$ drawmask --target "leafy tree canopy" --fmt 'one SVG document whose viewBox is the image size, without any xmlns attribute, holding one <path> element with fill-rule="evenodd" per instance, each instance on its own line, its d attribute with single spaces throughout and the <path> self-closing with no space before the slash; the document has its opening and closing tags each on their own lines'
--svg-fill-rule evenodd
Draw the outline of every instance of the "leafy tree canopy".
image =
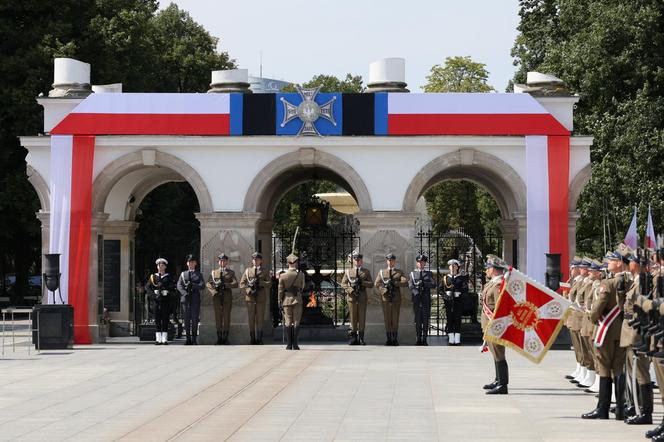
<svg viewBox="0 0 664 442">
<path fill-rule="evenodd" d="M 453 57 L 447 57 L 443 65 L 436 65 L 431 68 L 430 73 L 426 78 L 428 83 L 422 88 L 426 92 L 491 92 L 495 89 L 487 83 L 488 77 L 488 73 L 485 68 L 485 64 L 473 61 L 469 56 L 455 56 Z"/>
<path fill-rule="evenodd" d="M 354 76 L 348 72 L 343 80 L 331 75 L 320 74 L 315 76 L 309 81 L 302 84 L 301 87 L 308 88 L 314 88 L 320 86 L 322 92 L 358 93 L 363 91 L 362 80 L 362 76 Z M 283 92 L 296 92 L 295 85 L 291 84 L 283 88 Z"/>
</svg>

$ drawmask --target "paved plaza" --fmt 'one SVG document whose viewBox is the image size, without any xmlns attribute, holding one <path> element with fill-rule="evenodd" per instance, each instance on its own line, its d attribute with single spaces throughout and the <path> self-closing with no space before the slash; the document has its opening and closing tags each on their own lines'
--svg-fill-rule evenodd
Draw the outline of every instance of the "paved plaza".
<svg viewBox="0 0 664 442">
<path fill-rule="evenodd" d="M 479 354 L 477 346 L 382 347 L 378 346 L 355 347 L 304 343 L 301 351 L 285 351 L 281 345 L 247 346 L 157 346 L 135 342 L 79 347 L 73 350 L 48 351 L 28 356 L 23 347 L 0 358 L 0 440 L 134 440 L 308 440 L 427 440 L 464 441 L 483 440 L 538 441 L 643 440 L 643 433 L 654 426 L 629 426 L 617 421 L 581 421 L 580 414 L 593 408 L 597 400 L 562 379 L 573 366 L 571 351 L 551 351 L 539 367 L 508 350 L 510 366 L 510 395 L 486 397 L 480 387 L 494 376 L 489 354 Z M 661 418 L 660 400 L 656 397 L 656 421 Z"/>
</svg>

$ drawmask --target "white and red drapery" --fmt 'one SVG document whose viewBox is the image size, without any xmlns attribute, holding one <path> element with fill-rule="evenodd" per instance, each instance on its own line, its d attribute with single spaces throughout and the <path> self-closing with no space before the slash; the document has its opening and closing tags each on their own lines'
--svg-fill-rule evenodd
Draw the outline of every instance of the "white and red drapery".
<svg viewBox="0 0 664 442">
<path fill-rule="evenodd" d="M 91 203 L 95 142 L 95 135 L 230 135 L 233 118 L 232 94 L 124 94 L 92 94 L 83 101 L 51 131 L 51 185 L 50 252 L 61 254 L 61 290 L 63 299 L 74 306 L 75 342 L 80 344 L 92 342 L 89 332 L 89 270 L 90 252 Z M 525 151 L 527 202 L 527 267 L 529 275 L 539 281 L 544 281 L 545 253 L 560 253 L 563 264 L 568 261 L 568 198 L 570 153 L 569 132 L 529 94 L 376 94 L 376 132 L 389 136 L 418 135 L 450 135 L 525 136 Z M 241 115 L 237 115 L 234 121 L 241 122 Z"/>
</svg>

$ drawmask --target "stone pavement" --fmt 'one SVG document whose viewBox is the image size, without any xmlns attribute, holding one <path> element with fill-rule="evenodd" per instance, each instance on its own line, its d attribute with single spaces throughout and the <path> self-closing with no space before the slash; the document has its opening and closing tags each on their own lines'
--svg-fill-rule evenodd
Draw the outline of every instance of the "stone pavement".
<svg viewBox="0 0 664 442">
<path fill-rule="evenodd" d="M 562 378 L 573 367 L 571 351 L 551 351 L 539 367 L 508 350 L 511 373 L 509 396 L 485 396 L 481 386 L 493 377 L 493 365 L 488 354 L 481 355 L 476 346 L 389 347 L 304 344 L 301 351 L 285 351 L 281 345 L 249 346 L 159 346 L 135 343 L 79 347 L 74 350 L 50 351 L 30 356 L 20 352 L 6 354 L 0 361 L 0 440 L 123 440 L 127 441 L 166 440 L 352 440 L 539 441 L 642 440 L 644 432 L 654 426 L 628 426 L 618 421 L 582 421 L 578 416 L 594 407 L 596 400 Z M 657 395 L 656 420 L 660 421 L 662 408 Z"/>
</svg>

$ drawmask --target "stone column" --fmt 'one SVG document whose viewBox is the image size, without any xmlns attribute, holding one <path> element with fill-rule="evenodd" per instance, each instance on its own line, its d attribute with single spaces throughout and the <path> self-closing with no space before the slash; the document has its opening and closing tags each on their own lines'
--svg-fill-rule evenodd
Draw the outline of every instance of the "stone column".
<svg viewBox="0 0 664 442">
<path fill-rule="evenodd" d="M 384 255 L 390 251 L 397 256 L 397 267 L 408 273 L 414 268 L 415 262 L 414 238 L 415 232 L 415 222 L 418 216 L 417 212 L 366 212 L 354 214 L 360 224 L 360 249 L 364 256 L 364 264 L 369 269 L 374 281 L 380 269 L 386 266 Z M 369 299 L 365 332 L 365 340 L 370 344 L 381 344 L 385 342 L 385 328 L 381 302 L 379 296 L 373 291 Z M 401 289 L 402 297 L 399 325 L 399 340 L 404 344 L 412 344 L 415 340 L 415 334 L 410 290 L 406 287 Z"/>
<path fill-rule="evenodd" d="M 526 257 L 527 253 L 527 217 L 523 214 L 516 214 L 515 219 L 517 220 L 518 242 L 518 257 L 517 268 L 522 272 L 527 274 L 527 261 Z"/>
<path fill-rule="evenodd" d="M 224 251 L 230 258 L 229 266 L 234 270 L 239 281 L 247 266 L 251 265 L 251 254 L 255 251 L 258 225 L 262 215 L 258 213 L 226 212 L 196 213 L 197 218 L 200 223 L 201 239 L 200 263 L 203 276 L 207 282 L 211 272 L 217 265 L 217 255 Z M 233 292 L 233 304 L 231 316 L 231 328 L 229 338 L 232 343 L 245 343 L 249 341 L 248 318 L 244 297 L 236 288 Z M 206 291 L 202 294 L 201 321 L 199 332 L 199 344 L 214 344 L 216 340 L 216 329 L 211 295 Z M 271 322 L 267 314 L 268 307 L 266 303 L 266 320 L 264 328 L 264 336 L 270 336 L 272 332 Z M 264 249 L 265 265 L 270 266 L 269 258 Z"/>
<path fill-rule="evenodd" d="M 568 257 L 570 261 L 576 254 L 576 226 L 577 222 L 580 217 L 580 213 L 575 211 L 568 212 L 568 239 L 569 255 Z M 568 277 L 569 269 L 568 264 L 570 263 L 561 262 L 561 269 L 562 273 Z"/>
<path fill-rule="evenodd" d="M 521 257 L 519 256 L 518 247 L 519 242 L 518 239 L 518 221 L 515 219 L 502 219 L 501 224 L 503 240 L 503 259 L 509 264 L 518 268 L 518 261 Z M 514 247 L 514 241 L 516 241 L 516 250 Z"/>
<path fill-rule="evenodd" d="M 90 332 L 92 343 L 101 343 L 105 342 L 107 335 L 107 324 L 100 324 L 100 318 L 103 306 L 103 277 L 100 279 L 100 268 L 103 264 L 99 259 L 100 254 L 99 243 L 103 244 L 103 237 L 104 225 L 109 215 L 101 212 L 93 212 L 91 218 L 91 225 L 89 266 L 88 317 Z M 75 326 L 85 326 L 75 324 Z"/>
<path fill-rule="evenodd" d="M 133 252 L 131 245 L 135 238 L 135 232 L 139 224 L 132 221 L 114 221 L 106 221 L 103 227 L 104 240 L 120 240 L 120 266 L 121 270 L 120 277 L 120 297 L 121 295 L 120 311 L 116 312 L 109 312 L 110 319 L 109 330 L 109 336 L 129 336 L 131 331 L 131 324 L 133 320 L 132 313 L 133 308 L 132 303 L 134 295 L 135 283 L 135 270 L 131 265 L 133 258 L 131 255 Z"/>
<path fill-rule="evenodd" d="M 41 224 L 41 233 L 42 273 L 44 268 L 44 255 L 49 253 L 50 229 L 50 212 L 40 211 L 35 214 Z M 47 304 L 48 300 L 47 298 L 48 294 L 45 285 L 42 284 L 42 304 Z"/>
</svg>

